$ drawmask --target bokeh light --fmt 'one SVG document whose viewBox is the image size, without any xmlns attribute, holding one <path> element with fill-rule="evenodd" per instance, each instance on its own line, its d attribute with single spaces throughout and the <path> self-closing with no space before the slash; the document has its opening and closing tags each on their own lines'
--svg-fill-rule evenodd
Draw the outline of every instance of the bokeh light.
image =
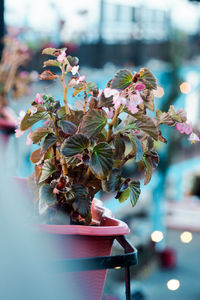
<svg viewBox="0 0 200 300">
<path fill-rule="evenodd" d="M 163 240 L 164 236 L 162 232 L 160 231 L 154 231 L 153 233 L 152 231 L 151 238 L 153 242 L 159 242 Z"/>
<path fill-rule="evenodd" d="M 167 284 L 168 289 L 173 291 L 177 290 L 180 286 L 180 281 L 176 279 L 172 279 L 168 281 Z"/>
<path fill-rule="evenodd" d="M 191 87 L 190 83 L 186 82 L 184 82 L 180 85 L 180 89 L 181 93 L 186 94 L 187 94 L 191 91 Z"/>
<path fill-rule="evenodd" d="M 160 98 L 164 96 L 164 89 L 162 87 L 158 86 L 156 90 L 154 90 L 154 96 L 158 98 Z"/>
<path fill-rule="evenodd" d="M 184 231 L 186 232 L 183 232 L 180 236 L 181 241 L 184 243 L 190 243 L 192 240 L 192 233 L 190 232 Z"/>
</svg>

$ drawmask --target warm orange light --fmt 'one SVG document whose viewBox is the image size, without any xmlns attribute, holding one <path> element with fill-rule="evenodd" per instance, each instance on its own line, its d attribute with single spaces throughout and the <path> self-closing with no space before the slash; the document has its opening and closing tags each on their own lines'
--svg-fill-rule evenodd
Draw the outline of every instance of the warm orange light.
<svg viewBox="0 0 200 300">
<path fill-rule="evenodd" d="M 163 97 L 164 93 L 164 89 L 162 87 L 158 86 L 156 90 L 154 90 L 154 96 L 158 98 L 159 98 Z"/>
<path fill-rule="evenodd" d="M 191 87 L 190 83 L 186 82 L 184 82 L 180 85 L 180 89 L 181 93 L 186 94 L 187 94 L 191 91 Z"/>
</svg>

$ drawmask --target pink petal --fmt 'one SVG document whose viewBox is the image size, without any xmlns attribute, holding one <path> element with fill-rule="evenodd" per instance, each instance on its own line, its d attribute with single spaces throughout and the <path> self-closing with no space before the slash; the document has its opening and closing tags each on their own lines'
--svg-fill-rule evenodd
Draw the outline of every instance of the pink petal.
<svg viewBox="0 0 200 300">
<path fill-rule="evenodd" d="M 108 98 L 112 96 L 112 89 L 110 88 L 105 88 L 104 91 L 104 95 L 107 99 Z"/>
<path fill-rule="evenodd" d="M 71 70 L 73 76 L 74 75 L 78 72 L 79 68 L 79 64 L 78 66 L 74 66 Z"/>
<path fill-rule="evenodd" d="M 178 123 L 176 124 L 176 128 L 181 134 L 185 133 L 185 124 L 183 123 Z"/>
<path fill-rule="evenodd" d="M 61 63 L 63 63 L 66 56 L 65 50 L 64 52 L 63 52 L 57 57 L 57 61 Z"/>
<path fill-rule="evenodd" d="M 24 131 L 22 131 L 19 129 L 15 129 L 15 137 L 18 138 L 24 134 Z"/>
<path fill-rule="evenodd" d="M 44 102 L 42 97 L 41 94 L 37 93 L 36 96 L 36 98 L 34 100 L 35 103 L 39 104 L 43 104 L 43 102 Z"/>
<path fill-rule="evenodd" d="M 135 89 L 136 91 L 140 91 L 144 90 L 146 86 L 145 85 L 144 83 L 140 82 L 141 83 L 137 83 L 135 86 Z"/>
<path fill-rule="evenodd" d="M 30 139 L 30 134 L 31 134 L 30 132 L 27 136 L 26 141 L 26 145 L 28 145 L 28 146 L 32 144 L 33 144 L 33 142 L 31 138 Z"/>
<path fill-rule="evenodd" d="M 192 127 L 192 123 L 190 122 L 189 124 L 185 124 L 185 134 L 187 134 L 187 135 L 191 134 L 193 130 Z"/>
<path fill-rule="evenodd" d="M 55 187 L 53 190 L 54 195 L 55 194 L 59 194 L 61 192 Z"/>
</svg>

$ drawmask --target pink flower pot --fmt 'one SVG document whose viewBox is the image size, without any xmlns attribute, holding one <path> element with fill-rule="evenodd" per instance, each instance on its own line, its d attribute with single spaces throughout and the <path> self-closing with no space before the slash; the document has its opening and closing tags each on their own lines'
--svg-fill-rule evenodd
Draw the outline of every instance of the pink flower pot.
<svg viewBox="0 0 200 300">
<path fill-rule="evenodd" d="M 94 199 L 92 205 L 92 218 L 95 223 L 99 225 L 95 226 L 69 225 L 54 225 L 42 224 L 38 225 L 40 231 L 51 238 L 54 250 L 53 253 L 52 261 L 74 258 L 84 258 L 102 256 L 107 256 L 111 254 L 112 245 L 116 236 L 128 234 L 130 231 L 127 224 L 114 218 L 109 210 L 104 207 L 102 201 Z M 107 270 L 97 270 L 95 271 L 69 272 L 57 274 L 66 280 L 66 283 L 72 281 L 74 284 L 74 288 L 77 289 L 81 296 L 80 300 L 100 300 L 102 297 Z M 22 189 L 28 192 L 26 182 L 26 180 L 15 178 Z"/>
</svg>

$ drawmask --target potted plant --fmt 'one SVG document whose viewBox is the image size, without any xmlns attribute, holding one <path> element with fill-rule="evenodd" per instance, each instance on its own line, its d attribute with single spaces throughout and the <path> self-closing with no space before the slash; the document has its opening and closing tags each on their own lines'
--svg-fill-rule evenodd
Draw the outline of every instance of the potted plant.
<svg viewBox="0 0 200 300">
<path fill-rule="evenodd" d="M 22 44 L 16 37 L 7 35 L 4 39 L 4 47 L 0 64 L 0 129 L 4 131 L 14 131 L 16 127 L 17 118 L 15 114 L 12 109 L 8 107 L 9 103 L 8 99 L 11 97 L 17 99 L 23 95 L 30 93 L 30 83 L 36 80 L 38 74 L 34 71 L 30 73 L 21 69 L 22 66 L 24 66 L 30 58 L 30 53 L 26 45 Z"/>
<path fill-rule="evenodd" d="M 115 193 L 115 197 L 120 202 L 126 201 L 129 197 L 133 207 L 137 203 L 140 193 L 140 183 L 138 174 L 134 178 L 123 178 L 121 171 L 126 162 L 132 159 L 133 163 L 144 176 L 144 184 L 148 184 L 151 178 L 153 170 L 159 163 L 158 155 L 154 150 L 154 141 L 166 143 L 166 139 L 162 136 L 159 126 L 163 124 L 174 126 L 182 133 L 188 134 L 191 141 L 199 141 L 198 135 L 193 134 L 191 124 L 187 123 L 186 112 L 182 109 L 176 111 L 172 105 L 167 112 L 163 112 L 158 109 L 154 117 L 148 116 L 148 111 L 154 111 L 153 91 L 156 87 L 156 80 L 150 69 L 142 68 L 139 72 L 132 74 L 129 70 L 123 69 L 117 72 L 102 91 L 92 82 L 87 82 L 85 76 L 79 76 L 79 61 L 77 57 L 66 56 L 66 49 L 45 48 L 42 53 L 54 57 L 44 62 L 44 67 L 57 67 L 61 74 L 54 73 L 47 69 L 39 76 L 43 80 L 60 80 L 63 88 L 63 104 L 51 96 L 38 94 L 20 123 L 18 130 L 19 136 L 39 121 L 44 120 L 44 125 L 27 134 L 30 142 L 41 146 L 32 153 L 30 159 L 35 165 L 35 172 L 30 176 L 29 181 L 34 190 L 36 208 L 41 218 L 40 230 L 54 237 L 57 247 L 57 258 L 98 256 L 110 254 L 114 237 L 121 234 L 127 234 L 129 230 L 126 224 L 113 218 L 111 214 L 94 198 L 97 192 L 101 191 Z M 86 281 L 87 289 L 90 285 L 90 299 L 100 299 L 106 274 L 104 271 L 94 271 L 91 276 L 82 274 L 77 275 L 81 281 Z M 69 105 L 67 96 L 69 88 L 73 88 L 73 97 L 79 94 L 83 96 L 82 109 L 75 109 Z M 127 144 L 131 144 L 131 150 L 127 153 Z M 87 295 L 83 293 L 83 299 L 88 299 Z M 92 283 L 96 276 L 98 283 Z"/>
</svg>

